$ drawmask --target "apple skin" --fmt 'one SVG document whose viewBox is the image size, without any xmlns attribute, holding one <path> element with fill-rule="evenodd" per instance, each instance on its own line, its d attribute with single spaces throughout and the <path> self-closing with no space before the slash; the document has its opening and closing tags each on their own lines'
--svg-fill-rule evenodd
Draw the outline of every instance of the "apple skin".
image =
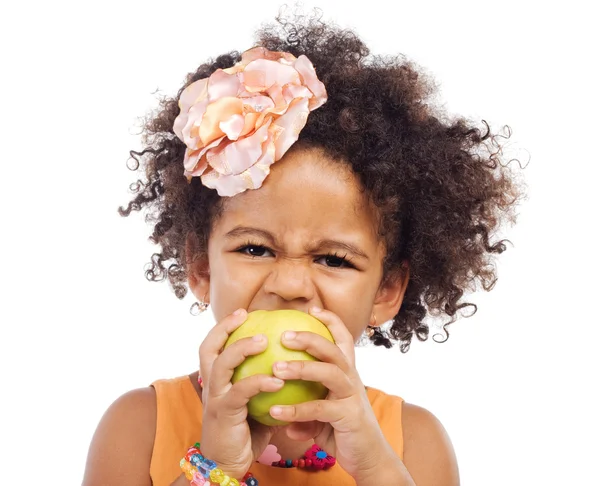
<svg viewBox="0 0 600 486">
<path fill-rule="evenodd" d="M 320 321 L 309 314 L 295 310 L 276 310 L 270 311 L 258 310 L 249 313 L 245 322 L 230 335 L 224 347 L 225 348 L 240 339 L 261 334 L 266 335 L 268 340 L 267 348 L 260 354 L 247 357 L 235 370 L 231 382 L 235 383 L 239 380 L 257 374 L 273 375 L 272 368 L 274 363 L 278 361 L 306 360 L 313 361 L 319 361 L 314 357 L 305 351 L 297 350 L 292 350 L 282 345 L 281 337 L 284 332 L 289 330 L 298 331 L 309 331 L 320 335 L 334 343 L 334 339 L 328 328 Z M 307 401 L 324 399 L 329 391 L 321 383 L 302 380 L 287 380 L 282 388 L 275 392 L 262 392 L 251 398 L 247 406 L 249 416 L 261 423 L 270 426 L 283 425 L 288 423 L 273 418 L 269 413 L 270 408 L 275 405 L 293 405 Z"/>
</svg>

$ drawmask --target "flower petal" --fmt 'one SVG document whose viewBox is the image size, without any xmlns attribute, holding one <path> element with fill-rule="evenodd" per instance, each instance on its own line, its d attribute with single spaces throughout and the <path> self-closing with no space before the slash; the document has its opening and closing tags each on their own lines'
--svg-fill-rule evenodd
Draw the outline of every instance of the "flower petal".
<svg viewBox="0 0 600 486">
<path fill-rule="evenodd" d="M 276 149 L 275 160 L 279 160 L 299 137 L 299 133 L 306 124 L 307 119 L 309 112 L 308 105 L 309 101 L 305 98 L 300 98 L 293 101 L 285 114 L 274 121 L 274 124 L 283 129 L 275 142 Z"/>
<path fill-rule="evenodd" d="M 208 82 L 208 78 L 204 78 L 196 81 L 192 83 L 184 89 L 180 96 L 179 103 L 180 108 L 186 112 L 197 102 L 207 98 L 208 95 L 207 90 Z"/>
<path fill-rule="evenodd" d="M 245 69 L 240 75 L 245 88 L 250 92 L 257 92 L 264 91 L 276 84 L 283 86 L 289 83 L 300 83 L 300 76 L 294 67 L 265 59 L 257 59 L 248 64 Z"/>
<path fill-rule="evenodd" d="M 270 139 L 265 143 L 266 148 L 261 157 L 255 164 L 240 174 L 223 175 L 213 170 L 202 176 L 202 183 L 209 188 L 216 189 L 219 195 L 231 197 L 250 189 L 256 189 L 260 187 L 270 172 L 270 167 L 275 161 L 274 157 L 275 147 Z"/>
<path fill-rule="evenodd" d="M 262 119 L 264 119 L 264 115 L 259 113 L 249 113 L 245 115 L 245 123 L 240 136 L 245 136 L 252 132 L 257 128 L 260 127 L 259 118 L 262 123 Z"/>
<path fill-rule="evenodd" d="M 263 151 L 262 145 L 268 139 L 269 135 L 268 129 L 271 122 L 269 122 L 260 128 L 252 135 L 224 145 L 208 152 L 207 157 L 208 162 L 215 171 L 222 175 L 240 174 L 256 163 L 261 158 Z"/>
<path fill-rule="evenodd" d="M 190 148 L 200 148 L 204 146 L 199 136 L 199 127 L 205 112 L 208 105 L 208 100 L 203 100 L 191 107 L 188 113 L 187 121 L 182 131 L 182 137 L 179 138 Z"/>
<path fill-rule="evenodd" d="M 285 99 L 288 104 L 293 100 L 297 98 L 305 98 L 309 99 L 313 96 L 311 91 L 305 86 L 299 85 L 286 85 L 283 89 L 283 95 Z"/>
<path fill-rule="evenodd" d="M 184 168 L 185 166 L 184 175 L 189 177 L 202 175 L 205 171 L 208 165 L 204 157 L 201 161 L 202 155 L 201 150 L 192 151 L 188 148 L 185 155 L 184 160 Z"/>
<path fill-rule="evenodd" d="M 245 126 L 245 120 L 244 116 L 238 114 L 234 114 L 227 120 L 223 121 L 219 123 L 219 129 L 231 140 L 237 140 Z"/>
<path fill-rule="evenodd" d="M 206 108 L 199 130 L 199 135 L 203 144 L 207 145 L 217 138 L 221 137 L 225 134 L 219 127 L 220 122 L 227 119 L 236 114 L 242 114 L 242 109 L 243 105 L 242 100 L 236 97 L 224 97 L 216 100 L 210 103 Z"/>
<path fill-rule="evenodd" d="M 245 66 L 257 59 L 265 59 L 282 62 L 288 64 L 292 64 L 297 59 L 293 54 L 285 52 L 275 51 L 271 51 L 263 47 L 258 46 L 247 50 L 242 55 L 240 63 Z"/>
<path fill-rule="evenodd" d="M 174 122 L 173 129 L 176 135 L 183 141 L 184 137 L 183 131 L 188 122 L 190 114 L 190 111 L 196 103 L 200 102 L 207 98 L 207 79 L 201 79 L 191 84 L 182 91 L 179 101 L 180 112 Z"/>
<path fill-rule="evenodd" d="M 324 85 L 317 77 L 314 67 L 310 61 L 305 55 L 300 55 L 294 65 L 294 66 L 302 78 L 303 84 L 309 88 L 315 96 L 309 100 L 309 107 L 311 111 L 323 105 L 327 100 L 327 93 Z"/>
<path fill-rule="evenodd" d="M 221 141 L 226 137 L 224 136 L 214 141 L 210 144 L 209 145 L 198 150 L 197 155 L 197 159 L 199 159 L 204 156 L 205 153 L 209 150 L 213 148 L 218 146 Z M 191 165 L 192 163 L 190 158 L 189 164 L 184 161 L 184 166 L 186 170 L 187 171 L 191 171 L 194 169 L 194 165 Z"/>
<path fill-rule="evenodd" d="M 238 95 L 241 85 L 239 78 L 236 74 L 229 74 L 222 69 L 218 69 L 209 77 L 207 90 L 208 92 L 208 99 L 211 101 L 221 98 L 228 97 L 235 97 Z"/>
<path fill-rule="evenodd" d="M 293 96 L 287 97 L 285 95 L 285 89 L 278 85 L 273 85 L 267 90 L 269 96 L 273 103 L 273 107 L 270 111 L 275 114 L 280 115 L 284 114 L 286 111 L 290 102 L 293 98 Z"/>
</svg>

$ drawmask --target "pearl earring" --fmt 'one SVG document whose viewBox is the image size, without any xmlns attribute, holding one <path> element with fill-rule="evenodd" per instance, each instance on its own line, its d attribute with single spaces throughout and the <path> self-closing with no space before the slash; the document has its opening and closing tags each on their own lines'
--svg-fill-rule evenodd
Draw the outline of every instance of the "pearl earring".
<svg viewBox="0 0 600 486">
<path fill-rule="evenodd" d="M 373 325 L 368 325 L 365 331 L 366 336 L 370 338 L 374 335 L 375 331 L 375 328 L 377 324 L 377 319 L 375 314 L 373 312 L 372 317 Z"/>
<path fill-rule="evenodd" d="M 194 302 L 190 308 L 190 314 L 197 316 L 201 314 L 207 310 L 209 305 L 205 300 L 207 294 L 205 294 L 203 298 L 198 302 Z"/>
</svg>

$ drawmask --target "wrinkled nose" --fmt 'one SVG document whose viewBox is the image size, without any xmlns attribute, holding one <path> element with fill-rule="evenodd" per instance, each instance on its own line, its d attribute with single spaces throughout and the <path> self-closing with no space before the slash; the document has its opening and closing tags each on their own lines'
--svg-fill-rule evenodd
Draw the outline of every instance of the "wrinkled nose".
<svg viewBox="0 0 600 486">
<path fill-rule="evenodd" d="M 315 289 L 310 274 L 310 270 L 305 262 L 288 260 L 284 260 L 277 263 L 265 281 L 264 286 L 264 290 L 266 294 L 272 297 L 274 296 L 283 301 L 288 302 L 296 301 L 309 302 L 315 297 Z"/>
</svg>

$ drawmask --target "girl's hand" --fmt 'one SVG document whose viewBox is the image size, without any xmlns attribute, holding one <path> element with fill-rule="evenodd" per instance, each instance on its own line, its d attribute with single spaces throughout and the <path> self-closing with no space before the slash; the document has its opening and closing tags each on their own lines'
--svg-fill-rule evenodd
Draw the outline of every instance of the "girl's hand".
<svg viewBox="0 0 600 486">
<path fill-rule="evenodd" d="M 283 385 L 283 381 L 269 375 L 256 375 L 242 379 L 232 386 L 231 381 L 235 368 L 243 362 L 247 356 L 259 354 L 265 350 L 267 345 L 267 337 L 263 335 L 242 339 L 223 349 L 229 335 L 246 320 L 247 311 L 240 309 L 217 324 L 210 330 L 200 347 L 200 375 L 203 379 L 203 420 L 201 446 L 202 454 L 212 460 L 228 475 L 239 480 L 244 476 L 268 444 L 276 429 L 254 422 L 250 426 L 247 420 L 247 404 L 250 398 L 263 391 L 270 392 L 279 390 Z"/>
<path fill-rule="evenodd" d="M 287 380 L 298 379 L 319 382 L 330 390 L 326 399 L 311 401 L 292 406 L 273 406 L 270 411 L 273 418 L 294 423 L 287 426 L 288 437 L 297 440 L 307 440 L 314 438 L 316 444 L 329 454 L 335 456 L 340 466 L 356 479 L 372 473 L 392 452 L 380 428 L 371 406 L 364 386 L 355 367 L 354 340 L 341 319 L 331 312 L 312 308 L 311 313 L 328 327 L 336 344 L 315 333 L 307 332 L 283 333 L 282 342 L 289 349 L 304 350 L 321 361 L 294 361 L 274 363 L 273 370 L 275 376 Z"/>
</svg>

